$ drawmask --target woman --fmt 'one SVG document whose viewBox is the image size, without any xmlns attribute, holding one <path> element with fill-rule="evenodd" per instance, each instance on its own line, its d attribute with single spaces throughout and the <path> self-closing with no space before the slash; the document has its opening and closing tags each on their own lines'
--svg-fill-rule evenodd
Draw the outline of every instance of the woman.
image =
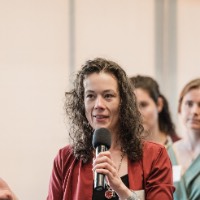
<svg viewBox="0 0 200 200">
<path fill-rule="evenodd" d="M 146 132 L 148 133 L 146 139 L 152 141 L 159 143 L 163 145 L 167 148 L 171 145 L 170 144 L 180 139 L 176 133 L 175 128 L 170 115 L 168 103 L 165 97 L 161 94 L 158 83 L 152 78 L 147 76 L 146 76 L 136 75 L 138 76 L 131 77 L 130 80 L 133 86 L 136 97 L 138 102 L 140 112 L 141 112 L 143 119 L 143 124 Z"/>
<path fill-rule="evenodd" d="M 172 145 L 169 149 L 169 154 L 173 165 L 174 175 L 174 180 L 176 188 L 176 192 L 174 194 L 174 199 L 177 200 L 195 200 L 200 199 L 200 192 L 199 188 L 200 178 L 200 122 L 200 78 L 193 80 L 186 84 L 181 93 L 179 100 L 178 111 L 185 127 L 185 135 L 183 139 Z"/>
<path fill-rule="evenodd" d="M 108 199 L 135 200 L 140 199 L 153 200 L 169 200 L 173 199 L 173 193 L 174 189 L 172 181 L 172 174 L 171 163 L 165 148 L 161 145 L 142 141 L 141 136 L 143 129 L 139 113 L 129 80 L 125 72 L 117 63 L 100 58 L 96 59 L 87 61 L 77 75 L 74 84 L 74 89 L 70 92 L 66 94 L 66 112 L 71 123 L 70 136 L 72 140 L 72 145 L 68 145 L 60 150 L 54 161 L 52 173 L 49 187 L 48 200 L 101 200 Z M 109 151 L 102 152 L 95 156 L 95 152 L 92 144 L 93 131 L 103 127 L 107 129 L 111 132 L 111 146 Z M 106 175 L 106 187 L 101 191 L 94 190 L 93 172 Z"/>
</svg>

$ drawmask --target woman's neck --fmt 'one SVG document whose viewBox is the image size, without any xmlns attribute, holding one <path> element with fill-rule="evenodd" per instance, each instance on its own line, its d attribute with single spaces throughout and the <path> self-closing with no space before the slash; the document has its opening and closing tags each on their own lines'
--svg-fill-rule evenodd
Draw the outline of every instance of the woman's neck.
<svg viewBox="0 0 200 200">
<path fill-rule="evenodd" d="M 191 151 L 195 151 L 195 149 L 199 150 L 200 152 L 200 132 L 188 131 L 185 135 L 184 144 L 185 142 L 190 150 Z"/>
<path fill-rule="evenodd" d="M 149 135 L 147 136 L 147 140 L 153 141 L 160 144 L 164 145 L 166 143 L 167 139 L 167 134 L 161 131 L 161 129 L 160 131 L 158 127 L 154 127 L 154 129 L 152 129 L 149 131 Z"/>
</svg>

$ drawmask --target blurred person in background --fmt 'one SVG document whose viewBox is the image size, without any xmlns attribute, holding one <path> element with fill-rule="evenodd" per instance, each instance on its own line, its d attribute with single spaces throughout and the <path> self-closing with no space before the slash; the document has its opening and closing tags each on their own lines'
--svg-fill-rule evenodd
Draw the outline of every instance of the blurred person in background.
<svg viewBox="0 0 200 200">
<path fill-rule="evenodd" d="M 178 111 L 183 123 L 185 129 L 185 133 L 183 139 L 173 144 L 168 150 L 169 155 L 171 159 L 173 166 L 173 177 L 176 190 L 174 194 L 174 200 L 200 200 L 200 78 L 191 80 L 191 81 L 184 86 L 180 94 L 179 100 Z"/>
<path fill-rule="evenodd" d="M 176 133 L 174 124 L 173 124 L 169 109 L 169 106 L 167 100 L 162 94 L 160 91 L 158 83 L 151 77 L 147 76 L 144 76 L 138 75 L 136 76 L 130 77 L 130 80 L 132 84 L 133 88 L 133 92 L 135 93 L 137 100 L 140 112 L 141 112 L 143 119 L 143 125 L 145 129 L 146 134 L 146 139 L 152 141 L 156 142 L 163 145 L 167 148 L 174 142 L 175 142 L 180 139 L 178 135 Z"/>
</svg>

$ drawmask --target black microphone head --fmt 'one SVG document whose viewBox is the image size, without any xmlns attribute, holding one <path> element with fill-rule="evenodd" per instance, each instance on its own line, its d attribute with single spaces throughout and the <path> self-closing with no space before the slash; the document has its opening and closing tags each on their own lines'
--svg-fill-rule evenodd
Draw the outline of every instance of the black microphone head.
<svg viewBox="0 0 200 200">
<path fill-rule="evenodd" d="M 100 128 L 98 129 L 97 129 L 94 131 L 92 143 L 93 147 L 95 148 L 101 145 L 104 145 L 109 149 L 111 145 L 111 135 L 109 130 L 105 128 Z"/>
</svg>

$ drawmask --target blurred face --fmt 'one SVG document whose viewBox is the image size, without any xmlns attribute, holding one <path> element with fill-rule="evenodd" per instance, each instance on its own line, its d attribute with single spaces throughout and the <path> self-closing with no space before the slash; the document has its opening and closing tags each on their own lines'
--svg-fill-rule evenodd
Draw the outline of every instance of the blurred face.
<svg viewBox="0 0 200 200">
<path fill-rule="evenodd" d="M 105 73 L 94 73 L 92 74 L 91 74 L 85 78 L 84 83 L 84 89 L 85 87 L 84 96 L 85 112 L 87 119 L 92 127 L 95 129 L 102 127 L 108 128 L 110 131 L 114 131 L 118 130 L 119 118 L 120 96 L 119 97 L 118 85 L 116 80 L 111 74 Z"/>
<path fill-rule="evenodd" d="M 149 130 L 151 131 L 155 129 L 155 127 L 158 127 L 158 118 L 159 110 L 161 109 L 159 105 L 156 105 L 152 98 L 149 95 L 146 90 L 140 88 L 136 88 L 134 91 L 134 92 L 136 96 L 140 112 L 141 112 L 143 119 L 143 123 L 145 130 Z"/>
<path fill-rule="evenodd" d="M 184 96 L 181 104 L 181 108 L 180 113 L 183 120 L 183 122 L 187 129 L 189 129 L 193 131 L 200 131 L 200 89 L 192 89 Z"/>
</svg>

